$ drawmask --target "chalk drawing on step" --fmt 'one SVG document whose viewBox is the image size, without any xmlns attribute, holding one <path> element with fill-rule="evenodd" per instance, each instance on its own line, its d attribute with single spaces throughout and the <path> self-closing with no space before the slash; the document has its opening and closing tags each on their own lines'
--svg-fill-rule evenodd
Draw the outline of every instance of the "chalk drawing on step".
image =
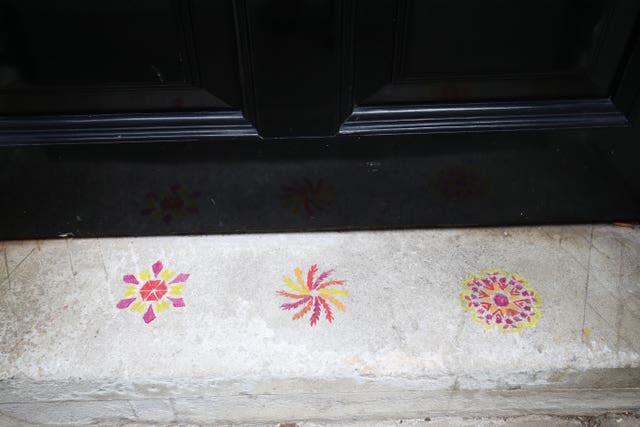
<svg viewBox="0 0 640 427">
<path fill-rule="evenodd" d="M 188 273 L 177 274 L 164 266 L 161 261 L 157 261 L 148 269 L 136 275 L 132 274 L 124 275 L 122 280 L 126 286 L 124 293 L 124 298 L 119 301 L 116 306 L 119 310 L 129 308 L 133 313 L 141 314 L 144 322 L 148 324 L 156 319 L 156 315 L 172 308 L 184 308 L 185 304 L 182 295 L 183 288 L 189 277 Z"/>
<path fill-rule="evenodd" d="M 527 279 L 515 272 L 506 272 L 500 269 L 488 269 L 476 274 L 471 274 L 464 280 L 464 289 L 460 295 L 463 307 L 471 312 L 473 320 L 481 324 L 488 329 L 498 329 L 504 332 L 520 332 L 525 326 L 534 327 L 542 314 L 540 308 L 542 303 L 537 291 L 528 285 Z"/>
<path fill-rule="evenodd" d="M 334 316 L 332 307 L 340 311 L 345 311 L 345 306 L 338 298 L 338 296 L 348 297 L 350 293 L 344 289 L 345 280 L 340 280 L 328 279 L 334 270 L 328 270 L 321 273 L 316 277 L 319 268 L 314 264 L 309 269 L 306 275 L 306 281 L 303 275 L 303 271 L 298 267 L 294 269 L 295 281 L 286 276 L 282 279 L 288 289 L 287 291 L 281 290 L 276 294 L 295 301 L 289 303 L 285 303 L 280 306 L 282 310 L 297 310 L 292 317 L 293 320 L 298 320 L 311 312 L 310 321 L 310 325 L 313 326 L 318 322 L 323 312 L 326 320 L 331 323 L 334 319 Z"/>
<path fill-rule="evenodd" d="M 177 218 L 198 213 L 198 209 L 196 200 L 202 193 L 198 191 L 192 191 L 180 184 L 174 184 L 166 190 L 159 192 L 149 192 L 145 197 L 148 206 L 140 212 L 144 215 L 148 215 L 160 217 L 167 224 Z"/>
</svg>

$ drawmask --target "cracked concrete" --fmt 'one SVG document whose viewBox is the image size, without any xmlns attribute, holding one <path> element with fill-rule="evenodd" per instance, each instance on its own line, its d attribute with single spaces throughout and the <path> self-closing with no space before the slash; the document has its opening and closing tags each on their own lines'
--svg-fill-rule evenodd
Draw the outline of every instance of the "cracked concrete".
<svg viewBox="0 0 640 427">
<path fill-rule="evenodd" d="M 1 242 L 0 252 L 0 414 L 16 422 L 81 425 L 118 419 L 151 423 L 269 423 L 284 419 L 317 420 L 415 418 L 448 416 L 589 415 L 640 408 L 640 231 L 606 225 L 222 236 L 201 236 Z M 466 275 L 497 267 L 523 274 L 542 297 L 542 316 L 537 325 L 509 335 L 479 326 L 461 306 L 459 295 Z M 295 321 L 278 306 L 286 301 L 275 292 L 283 289 L 282 276 L 292 276 L 295 266 L 306 270 L 315 262 L 346 282 L 345 312 L 336 311 L 332 325 L 323 318 L 312 328 L 308 317 Z M 123 275 L 142 271 L 159 259 L 174 271 L 191 274 L 184 288 L 185 307 L 159 313 L 154 321 L 145 325 L 140 314 L 115 308 L 125 289 Z"/>
</svg>

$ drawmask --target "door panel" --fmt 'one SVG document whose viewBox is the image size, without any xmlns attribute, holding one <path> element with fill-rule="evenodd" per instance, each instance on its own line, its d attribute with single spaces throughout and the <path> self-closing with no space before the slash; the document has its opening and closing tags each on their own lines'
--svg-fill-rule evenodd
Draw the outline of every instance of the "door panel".
<svg viewBox="0 0 640 427">
<path fill-rule="evenodd" d="M 52 2 L 33 0 L 1 0 L 0 9 L 0 113 L 8 114 L 167 111 L 238 109 L 241 105 L 232 3 L 228 1 L 213 2 L 199 1 L 153 0 L 94 2 L 75 0 L 63 0 Z"/>
<path fill-rule="evenodd" d="M 407 85 L 406 89 L 398 87 L 382 89 L 387 97 L 359 94 L 358 104 L 370 104 L 380 100 L 397 101 L 428 101 L 439 102 L 481 100 L 565 99 L 576 97 L 609 97 L 616 71 L 620 68 L 625 45 L 631 35 L 638 11 L 638 3 L 606 0 L 590 1 L 553 0 L 513 2 L 498 0 L 484 2 L 400 0 L 388 6 L 395 7 L 395 42 L 390 48 L 391 85 Z M 366 9 L 361 9 L 360 22 L 371 19 Z M 409 89 L 421 88 L 412 94 Z M 361 43 L 367 43 L 366 34 Z M 394 90 L 399 93 L 394 99 Z"/>
<path fill-rule="evenodd" d="M 186 83 L 188 70 L 181 58 L 182 52 L 176 24 L 173 19 L 170 0 L 127 2 L 92 3 L 78 0 L 64 0 L 59 2 L 37 3 L 30 1 L 11 1 L 3 5 L 16 20 L 11 24 L 15 29 L 11 37 L 19 40 L 22 44 L 19 54 L 25 59 L 17 63 L 16 78 L 12 85 L 51 86 L 67 84 L 90 85 L 138 83 Z"/>
<path fill-rule="evenodd" d="M 552 0 L 518 1 L 493 0 L 480 2 L 470 2 L 462 0 L 441 0 L 419 1 L 403 0 L 400 4 L 398 78 L 405 80 L 455 77 L 497 75 L 509 76 L 522 74 L 527 76 L 570 73 L 587 65 L 601 39 L 605 16 L 612 5 L 607 0 L 591 1 Z M 578 16 L 575 12 L 578 8 L 582 11 Z"/>
<path fill-rule="evenodd" d="M 400 0 L 380 2 L 373 7 L 359 1 L 356 14 L 355 82 L 354 113 L 342 127 L 342 133 L 460 131 L 514 128 L 514 115 L 524 128 L 547 128 L 626 125 L 631 112 L 613 98 L 621 90 L 619 77 L 626 67 L 630 45 L 636 37 L 635 29 L 640 3 L 615 0 L 508 1 L 498 0 L 479 2 L 433 0 L 425 1 Z M 479 116 L 491 118 L 480 123 L 469 118 Z M 397 123 L 406 112 L 406 126 Z"/>
<path fill-rule="evenodd" d="M 75 0 L 0 0 L 0 209 L 0 239 L 318 230 L 337 230 L 608 221 L 640 221 L 640 176 L 637 172 L 640 142 L 640 0 L 375 0 L 123 0 L 82 2 Z"/>
</svg>

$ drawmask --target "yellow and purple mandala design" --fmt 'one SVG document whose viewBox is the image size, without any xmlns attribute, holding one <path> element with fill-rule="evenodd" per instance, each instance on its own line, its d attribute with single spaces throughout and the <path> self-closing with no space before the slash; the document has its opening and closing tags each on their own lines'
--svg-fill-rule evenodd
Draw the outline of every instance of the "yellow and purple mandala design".
<svg viewBox="0 0 640 427">
<path fill-rule="evenodd" d="M 464 308 L 472 312 L 473 319 L 488 329 L 496 328 L 504 332 L 519 332 L 526 326 L 534 327 L 542 314 L 540 310 L 541 301 L 536 290 L 528 285 L 527 279 L 517 273 L 504 271 L 499 269 L 484 270 L 479 274 L 470 274 L 464 282 L 464 289 L 460 296 Z"/>
</svg>

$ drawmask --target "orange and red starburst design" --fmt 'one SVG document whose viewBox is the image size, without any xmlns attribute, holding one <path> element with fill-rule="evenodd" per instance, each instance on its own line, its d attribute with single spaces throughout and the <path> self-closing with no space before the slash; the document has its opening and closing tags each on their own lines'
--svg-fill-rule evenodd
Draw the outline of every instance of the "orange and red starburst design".
<svg viewBox="0 0 640 427">
<path fill-rule="evenodd" d="M 522 330 L 524 326 L 535 326 L 542 313 L 540 312 L 541 301 L 536 290 L 528 286 L 528 280 L 517 273 L 511 272 L 507 273 L 499 269 L 483 270 L 480 274 L 470 274 L 464 282 L 464 289 L 460 296 L 463 306 L 473 313 L 473 319 L 487 328 L 497 328 L 505 332 Z"/>
<path fill-rule="evenodd" d="M 143 315 L 144 322 L 149 323 L 156 319 L 156 314 L 166 311 L 171 307 L 178 308 L 186 307 L 182 295 L 182 290 L 190 275 L 186 273 L 177 274 L 165 267 L 161 261 L 158 261 L 151 266 L 151 270 L 145 270 L 137 275 L 129 274 L 123 276 L 123 280 L 127 287 L 124 293 L 124 298 L 117 303 L 116 307 L 120 309 L 130 308 L 132 311 Z"/>
<path fill-rule="evenodd" d="M 314 264 L 309 269 L 306 276 L 306 282 L 303 278 L 303 271 L 299 268 L 294 268 L 295 282 L 289 277 L 283 277 L 284 284 L 289 288 L 291 292 L 283 290 L 276 292 L 282 296 L 296 301 L 280 305 L 282 310 L 290 310 L 299 309 L 292 317 L 293 321 L 303 318 L 307 313 L 311 312 L 310 321 L 311 326 L 314 326 L 320 318 L 323 311 L 327 321 L 331 323 L 334 319 L 332 306 L 341 311 L 345 311 L 344 303 L 337 299 L 337 295 L 350 296 L 349 292 L 342 288 L 335 288 L 335 286 L 344 286 L 345 280 L 329 280 L 329 276 L 333 273 L 333 270 L 328 270 L 323 272 L 316 277 L 315 276 L 318 271 L 318 267 Z"/>
</svg>

